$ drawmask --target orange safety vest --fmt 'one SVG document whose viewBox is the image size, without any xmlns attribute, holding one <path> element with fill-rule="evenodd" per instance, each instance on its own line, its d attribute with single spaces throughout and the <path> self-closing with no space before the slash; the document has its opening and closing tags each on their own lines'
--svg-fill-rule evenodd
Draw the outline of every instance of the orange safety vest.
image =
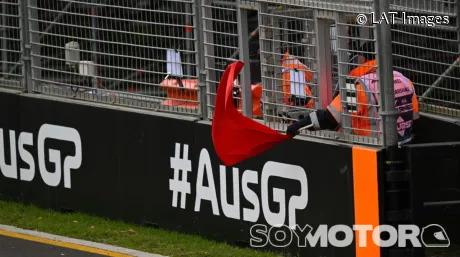
<svg viewBox="0 0 460 257">
<path fill-rule="evenodd" d="M 370 136 L 375 131 L 371 131 L 371 120 L 369 116 L 371 99 L 368 99 L 367 93 L 363 85 L 356 79 L 355 88 L 356 86 L 356 100 L 357 98 L 356 112 L 350 112 L 352 127 L 354 134 L 362 136 Z M 370 73 L 375 72 L 376 60 L 371 60 L 356 68 L 350 72 L 349 77 L 359 78 Z M 342 103 L 340 94 L 338 94 L 327 108 L 333 116 L 339 125 L 341 125 L 342 105 L 347 103 Z M 412 97 L 413 113 L 413 120 L 419 119 L 419 110 L 417 98 L 415 91 Z M 408 80 L 413 89 L 414 87 L 413 83 L 409 80 Z M 343 131 L 341 127 L 339 131 Z"/>
<path fill-rule="evenodd" d="M 304 71 L 305 77 L 305 82 L 311 82 L 312 75 L 307 66 L 303 64 L 297 59 L 290 56 L 288 51 L 286 52 L 282 60 L 282 81 L 283 99 L 283 103 L 294 107 L 295 103 L 291 101 L 293 96 L 291 93 L 291 83 L 292 83 L 290 75 L 290 71 L 293 70 Z M 314 104 L 314 99 L 312 98 L 303 106 L 306 108 L 313 108 Z M 312 93 L 308 84 L 305 84 L 305 95 L 311 97 Z"/>
</svg>

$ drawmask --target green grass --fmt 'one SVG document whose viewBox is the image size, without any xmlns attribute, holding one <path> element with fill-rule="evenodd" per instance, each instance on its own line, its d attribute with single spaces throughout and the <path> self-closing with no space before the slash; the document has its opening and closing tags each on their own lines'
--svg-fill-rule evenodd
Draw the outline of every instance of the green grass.
<svg viewBox="0 0 460 257">
<path fill-rule="evenodd" d="M 273 253 L 259 252 L 248 249 L 244 249 L 233 247 L 223 243 L 219 243 L 206 240 L 197 236 L 185 235 L 174 232 L 139 226 L 78 213 L 66 214 L 46 210 L 35 207 L 12 202 L 0 201 L 0 224 L 7 225 L 74 238 L 112 245 L 153 253 L 174 257 L 277 257 L 281 256 Z M 426 257 L 453 257 L 460 256 L 460 247 L 457 245 L 447 249 L 443 248 L 437 249 L 433 248 L 427 249 Z"/>
<path fill-rule="evenodd" d="M 279 255 L 271 253 L 259 252 L 249 249 L 243 249 L 230 246 L 226 244 L 209 241 L 197 236 L 185 235 L 159 229 L 154 229 L 100 218 L 78 213 L 66 214 L 41 209 L 34 206 L 28 206 L 12 202 L 0 201 L 0 224 L 13 226 L 25 229 L 49 233 L 57 235 L 80 239 L 128 248 L 146 252 L 154 253 L 174 257 L 204 257 L 208 256 L 217 257 L 274 257 Z"/>
</svg>

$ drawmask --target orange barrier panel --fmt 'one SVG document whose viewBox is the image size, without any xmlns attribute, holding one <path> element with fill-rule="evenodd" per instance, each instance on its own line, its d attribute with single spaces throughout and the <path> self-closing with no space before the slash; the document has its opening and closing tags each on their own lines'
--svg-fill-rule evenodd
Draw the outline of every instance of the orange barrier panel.
<svg viewBox="0 0 460 257">
<path fill-rule="evenodd" d="M 177 79 L 166 79 L 160 84 L 160 88 L 166 91 L 167 95 L 167 99 L 161 103 L 163 104 L 161 105 L 170 106 L 185 108 L 199 109 L 198 94 L 198 81 L 195 79 L 186 79 L 182 80 L 182 85 L 183 83 L 184 88 L 180 88 Z"/>
<path fill-rule="evenodd" d="M 352 150 L 353 168 L 354 205 L 355 219 L 355 225 L 371 225 L 375 228 L 380 225 L 379 218 L 379 209 L 378 160 L 378 150 L 363 147 L 353 146 Z M 367 237 L 367 244 L 365 247 L 361 247 L 356 243 L 356 257 L 380 257 L 380 247 L 373 243 L 372 233 L 368 232 Z M 356 238 L 359 238 L 359 232 L 356 230 Z"/>
<path fill-rule="evenodd" d="M 195 79 L 187 79 L 181 80 L 184 88 L 180 88 L 178 81 L 175 79 L 166 79 L 160 84 L 160 88 L 166 91 L 167 95 L 167 99 L 162 102 L 162 105 L 169 106 L 185 108 L 199 109 L 198 94 L 198 81 Z M 261 101 L 262 95 L 262 84 L 253 84 L 252 87 L 252 97 L 253 115 L 256 119 L 262 117 Z M 238 110 L 242 112 L 242 102 L 240 98 L 238 101 Z"/>
</svg>

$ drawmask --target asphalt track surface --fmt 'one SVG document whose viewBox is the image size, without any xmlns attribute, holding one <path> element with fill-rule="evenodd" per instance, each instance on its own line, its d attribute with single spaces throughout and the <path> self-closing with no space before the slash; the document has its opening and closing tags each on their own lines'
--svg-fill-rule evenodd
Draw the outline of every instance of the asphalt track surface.
<svg viewBox="0 0 460 257">
<path fill-rule="evenodd" d="M 52 245 L 48 244 L 40 243 L 27 240 L 4 236 L 0 236 L 0 257 L 101 257 L 107 255 L 102 255 L 86 252 L 76 250 Z"/>
</svg>

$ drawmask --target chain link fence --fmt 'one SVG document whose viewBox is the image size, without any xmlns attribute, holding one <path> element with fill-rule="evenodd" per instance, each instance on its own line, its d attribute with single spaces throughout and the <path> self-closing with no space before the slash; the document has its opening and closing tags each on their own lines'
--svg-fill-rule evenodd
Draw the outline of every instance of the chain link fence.
<svg viewBox="0 0 460 257">
<path fill-rule="evenodd" d="M 19 0 L 2 0 L 0 3 L 0 67 L 0 86 L 17 88 L 21 88 L 23 85 L 22 79 L 23 75 L 21 55 L 22 51 L 21 46 L 22 41 L 21 30 L 21 8 Z"/>
<path fill-rule="evenodd" d="M 372 61 L 380 53 L 376 36 L 379 18 L 371 15 L 375 8 L 373 0 L 226 0 L 161 0 L 157 1 L 123 0 L 78 0 L 58 1 L 36 0 L 0 0 L 0 47 L 0 86 L 22 87 L 25 74 L 28 82 L 27 88 L 38 93 L 89 100 L 192 115 L 207 115 L 203 118 L 212 119 L 216 92 L 221 76 L 229 64 L 240 59 L 247 64 L 234 88 L 235 105 L 245 115 L 251 107 L 252 117 L 283 133 L 289 124 L 319 109 L 326 109 L 334 100 L 337 108 L 334 116 L 340 125 L 337 129 L 301 133 L 365 144 L 382 145 L 383 121 L 379 114 L 386 106 L 381 104 L 385 98 L 381 86 L 356 90 L 356 79 L 363 76 L 358 67 L 364 65 L 368 72 L 386 70 Z M 453 117 L 460 117 L 460 88 L 458 3 L 454 0 L 390 0 L 390 10 L 396 12 L 396 19 L 391 26 L 393 69 L 411 80 L 419 98 L 420 110 Z M 414 16 L 446 16 L 448 21 L 429 25 L 429 21 L 415 20 Z M 381 74 L 363 84 L 380 84 Z M 371 100 L 366 104 L 356 102 L 359 95 Z M 30 60 L 30 72 L 23 66 L 23 60 Z"/>
</svg>

